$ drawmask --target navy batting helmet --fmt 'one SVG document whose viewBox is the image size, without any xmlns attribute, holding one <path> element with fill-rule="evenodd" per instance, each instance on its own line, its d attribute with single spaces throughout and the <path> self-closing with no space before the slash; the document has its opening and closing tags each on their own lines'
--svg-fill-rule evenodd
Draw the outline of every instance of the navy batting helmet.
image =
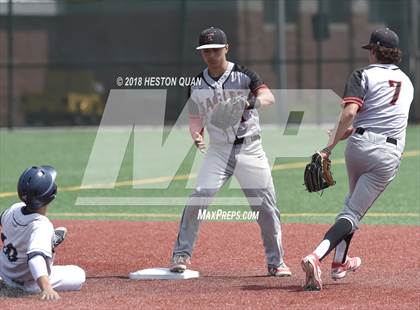
<svg viewBox="0 0 420 310">
<path fill-rule="evenodd" d="M 17 189 L 19 197 L 29 208 L 40 208 L 51 202 L 56 196 L 57 190 L 57 186 L 55 183 L 57 172 L 52 166 L 34 166 L 25 170 L 21 175 L 18 182 Z"/>
</svg>

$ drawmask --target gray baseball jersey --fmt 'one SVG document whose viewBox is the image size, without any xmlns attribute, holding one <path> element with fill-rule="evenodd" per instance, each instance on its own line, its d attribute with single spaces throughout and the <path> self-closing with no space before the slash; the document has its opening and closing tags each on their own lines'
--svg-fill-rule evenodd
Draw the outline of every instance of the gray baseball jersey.
<svg viewBox="0 0 420 310">
<path fill-rule="evenodd" d="M 346 198 L 344 208 L 337 218 L 348 218 L 352 223 L 355 230 L 358 226 L 359 222 L 386 187 L 394 178 L 397 172 L 405 142 L 405 134 L 407 125 L 409 109 L 413 99 L 414 88 L 410 80 L 395 64 L 373 64 L 352 73 L 347 82 L 343 98 L 343 104 L 352 103 L 357 103 L 360 107 L 352 126 L 358 129 L 348 140 L 345 155 L 349 181 L 349 192 Z"/>
<path fill-rule="evenodd" d="M 28 265 L 28 258 L 35 254 L 39 254 L 45 257 L 47 262 L 51 262 L 48 266 L 50 270 L 50 267 L 53 255 L 52 253 L 54 233 L 54 229 L 52 223 L 45 216 L 35 213 L 24 215 L 21 211 L 25 204 L 23 203 L 16 203 L 4 212 L 1 218 L 3 247 L 3 251 L 0 257 L 0 269 L 3 276 L 20 283 L 34 281 Z"/>
<path fill-rule="evenodd" d="M 3 250 L 0 256 L 0 275 L 8 286 L 20 288 L 28 292 L 39 292 L 40 288 L 33 278 L 28 262 L 33 257 L 39 255 L 43 256 L 46 261 L 50 284 L 55 290 L 64 291 L 79 290 L 85 281 L 85 271 L 79 267 L 71 265 L 67 266 L 53 266 L 53 252 L 54 230 L 53 225 L 47 217 L 37 213 L 31 213 L 27 214 L 23 212 L 24 203 L 16 203 L 2 213 L 0 217 L 0 225 L 2 229 L 1 237 L 3 244 Z"/>
<path fill-rule="evenodd" d="M 413 86 L 410 80 L 404 72 L 399 69 L 399 67 L 393 64 L 374 64 L 355 71 L 351 75 L 346 85 L 343 101 L 344 103 L 353 101 L 359 104 L 360 109 L 353 123 L 354 128 L 362 127 L 376 133 L 395 138 L 405 142 L 405 134 L 410 106 L 413 99 Z"/>
<path fill-rule="evenodd" d="M 267 87 L 257 74 L 242 66 L 229 62 L 227 69 L 219 78 L 212 78 L 206 69 L 198 76 L 202 79 L 201 84 L 191 88 L 189 104 L 190 120 L 190 131 L 195 132 L 191 128 L 192 124 L 198 121 L 201 126 L 206 128 L 210 138 L 209 147 L 198 175 L 196 187 L 183 212 L 178 235 L 172 256 L 186 254 L 191 257 L 193 249 L 198 233 L 200 221 L 198 218 L 199 210 L 206 209 L 211 199 L 231 176 L 236 177 L 253 210 L 259 211 L 258 223 L 260 227 L 268 266 L 279 267 L 283 262 L 283 251 L 281 239 L 280 213 L 276 206 L 276 197 L 271 174 L 271 169 L 261 143 L 258 113 L 256 109 L 245 110 L 238 129 L 226 132 L 212 125 L 209 121 L 216 105 L 227 97 L 237 95 L 256 95 L 258 90 Z"/>
<path fill-rule="evenodd" d="M 243 66 L 228 62 L 228 69 L 217 79 L 213 78 L 209 75 L 207 67 L 198 77 L 201 79 L 201 83 L 191 87 L 188 104 L 190 116 L 200 118 L 203 126 L 206 128 L 210 138 L 210 143 L 222 143 L 232 141 L 236 139 L 236 137 L 240 138 L 253 136 L 261 132 L 258 113 L 256 109 L 245 110 L 238 128 L 226 132 L 212 125 L 209 121 L 213 113 L 215 106 L 220 102 L 232 96 L 240 95 L 253 96 L 260 88 L 268 88 L 257 74 Z"/>
</svg>

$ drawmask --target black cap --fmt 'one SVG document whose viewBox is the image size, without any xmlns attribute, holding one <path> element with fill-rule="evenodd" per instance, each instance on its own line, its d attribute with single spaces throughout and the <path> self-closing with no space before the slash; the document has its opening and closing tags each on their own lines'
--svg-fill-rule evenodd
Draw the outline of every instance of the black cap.
<svg viewBox="0 0 420 310">
<path fill-rule="evenodd" d="M 226 35 L 221 29 L 212 27 L 202 31 L 199 38 L 199 46 L 196 48 L 197 50 L 211 48 L 222 48 L 226 46 L 227 44 L 227 39 Z"/>
<path fill-rule="evenodd" d="M 398 48 L 399 46 L 399 38 L 397 34 L 395 32 L 388 28 L 381 28 L 372 32 L 370 39 L 369 44 L 362 46 L 362 48 L 366 49 L 370 49 L 374 46 L 382 46 L 388 48 Z"/>
</svg>

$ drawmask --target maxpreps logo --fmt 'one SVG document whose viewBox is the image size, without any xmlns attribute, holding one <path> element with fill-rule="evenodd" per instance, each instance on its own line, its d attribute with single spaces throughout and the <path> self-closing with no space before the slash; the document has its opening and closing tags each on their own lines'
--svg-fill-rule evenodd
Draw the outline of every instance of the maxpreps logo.
<svg viewBox="0 0 420 310">
<path fill-rule="evenodd" d="M 80 189 L 87 190 L 85 194 L 78 196 L 75 205 L 82 206 L 105 205 L 122 206 L 185 206 L 186 198 L 166 196 L 166 189 L 170 189 L 174 181 L 183 181 L 185 189 L 195 189 L 199 170 L 203 159 L 200 152 L 189 158 L 194 143 L 188 131 L 189 103 L 185 104 L 176 121 L 171 128 L 164 126 L 167 96 L 167 89 L 111 89 L 108 98 L 84 174 Z M 278 104 L 266 109 L 276 123 L 268 123 L 271 127 L 263 131 L 264 144 L 270 146 L 266 152 L 269 164 L 273 164 L 277 158 L 305 157 L 305 161 L 321 145 L 325 145 L 328 139 L 327 130 L 335 124 L 340 113 L 341 98 L 331 90 L 288 90 L 272 90 Z M 202 211 L 200 216 L 205 220 L 243 219 L 245 215 L 220 210 L 215 213 Z M 133 189 L 146 190 L 156 190 L 157 196 L 143 195 L 143 191 L 131 192 L 132 196 L 123 195 L 119 196 L 116 190 L 111 197 L 98 190 L 113 190 L 122 186 L 129 186 Z M 212 205 L 225 206 L 242 206 L 246 205 L 261 206 L 261 201 L 249 203 L 248 199 L 243 202 L 237 202 L 242 196 L 215 198 L 223 198 L 218 204 L 212 200 Z M 132 159 L 129 179 L 118 179 L 128 149 L 132 148 Z M 255 189 L 267 188 L 265 179 L 257 184 L 253 179 L 245 187 Z M 193 92 L 197 97 L 208 98 L 208 89 L 198 89 Z M 229 189 L 238 189 L 243 188 L 234 178 L 229 184 Z M 188 167 L 189 174 L 180 175 L 180 167 Z M 227 146 L 233 148 L 233 143 Z M 174 192 L 168 190 L 169 195 Z M 162 188 L 165 193 L 162 197 Z M 197 203 L 198 207 L 203 203 Z"/>
<path fill-rule="evenodd" d="M 199 209 L 197 219 L 200 221 L 238 221 L 253 221 L 258 220 L 259 216 L 259 211 L 225 211 L 221 209 L 210 211 L 206 209 Z"/>
</svg>

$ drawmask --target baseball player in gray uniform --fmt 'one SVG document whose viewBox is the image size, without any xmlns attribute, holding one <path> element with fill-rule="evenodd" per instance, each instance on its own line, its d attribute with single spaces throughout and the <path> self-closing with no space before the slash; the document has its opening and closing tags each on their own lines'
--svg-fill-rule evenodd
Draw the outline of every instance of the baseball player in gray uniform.
<svg viewBox="0 0 420 310">
<path fill-rule="evenodd" d="M 22 173 L 18 183 L 18 194 L 22 202 L 16 203 L 4 211 L 0 216 L 1 237 L 4 249 L 0 255 L 0 275 L 7 286 L 18 288 L 30 293 L 41 292 L 41 299 L 50 300 L 56 300 L 60 298 L 57 291 L 71 291 L 80 290 L 85 281 L 85 271 L 79 267 L 71 265 L 65 266 L 57 266 L 53 265 L 54 252 L 58 245 L 64 241 L 67 231 L 63 226 L 54 230 L 53 225 L 46 216 L 48 204 L 56 198 L 57 187 L 55 183 L 56 171 L 52 166 L 35 166 L 27 169 Z"/>
<path fill-rule="evenodd" d="M 354 233 L 363 217 L 387 186 L 394 178 L 399 167 L 405 143 L 405 135 L 410 107 L 414 91 L 412 83 L 405 73 L 396 65 L 401 61 L 401 51 L 399 47 L 399 39 L 396 33 L 387 28 L 382 28 L 372 32 L 369 44 L 362 47 L 369 51 L 369 66 L 353 71 L 348 79 L 343 96 L 343 110 L 339 121 L 327 147 L 320 151 L 322 158 L 328 158 L 332 150 L 340 140 L 349 138 L 345 152 L 345 157 L 349 182 L 349 192 L 344 202 L 344 208 L 338 215 L 335 223 L 327 232 L 321 242 L 313 252 L 302 259 L 301 264 L 306 276 L 304 290 L 322 290 L 320 262 L 335 248 L 335 254 L 332 265 L 331 276 L 335 280 L 344 278 L 349 271 L 354 271 L 361 266 L 361 258 L 347 256 L 350 243 Z"/>
<path fill-rule="evenodd" d="M 260 227 L 267 261 L 269 275 L 276 276 L 291 276 L 291 272 L 283 260 L 284 253 L 281 238 L 280 213 L 276 206 L 276 196 L 271 175 L 271 170 L 261 143 L 259 120 L 257 109 L 261 107 L 272 105 L 275 100 L 273 95 L 257 74 L 246 68 L 237 64 L 227 61 L 226 56 L 228 49 L 226 34 L 220 29 L 212 27 L 203 31 L 200 36 L 198 49 L 207 67 L 199 76 L 202 82 L 190 88 L 190 97 L 188 102 L 190 118 L 190 132 L 199 150 L 206 154 L 197 178 L 197 184 L 182 214 L 178 235 L 173 252 L 171 272 L 184 272 L 190 262 L 200 223 L 198 216 L 199 210 L 205 210 L 212 198 L 223 185 L 232 175 L 236 177 L 253 210 L 259 211 L 258 223 Z M 241 112 L 237 126 L 222 129 L 217 126 L 217 121 L 213 122 L 215 110 L 224 102 L 229 104 L 229 98 L 240 93 L 254 99 L 247 101 Z M 209 145 L 207 151 L 203 138 L 205 126 L 209 135 Z"/>
</svg>

